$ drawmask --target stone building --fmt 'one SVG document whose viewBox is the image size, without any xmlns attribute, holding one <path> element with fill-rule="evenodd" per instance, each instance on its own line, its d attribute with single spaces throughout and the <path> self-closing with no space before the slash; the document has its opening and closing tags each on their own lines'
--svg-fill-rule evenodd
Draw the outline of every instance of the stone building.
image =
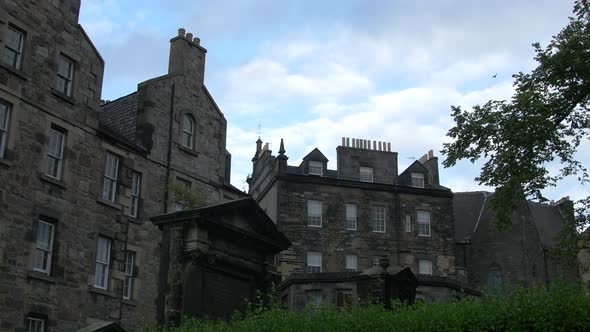
<svg viewBox="0 0 590 332">
<path fill-rule="evenodd" d="M 470 286 L 479 289 L 513 286 L 522 286 L 529 287 L 546 285 L 557 279 L 575 282 L 579 281 L 576 261 L 572 258 L 568 259 L 558 255 L 557 246 L 568 209 L 573 212 L 572 202 L 567 197 L 549 204 L 544 204 L 528 201 L 520 205 L 512 214 L 511 224 L 507 230 L 498 230 L 493 223 L 494 214 L 488 205 L 493 193 L 478 191 L 480 192 L 456 192 L 453 199 L 454 211 L 457 265 L 464 267 L 468 272 Z"/>
<path fill-rule="evenodd" d="M 292 243 L 291 247 L 276 257 L 278 270 L 287 280 L 295 278 L 301 273 L 348 272 L 360 271 L 378 266 L 380 258 L 387 258 L 394 269 L 408 266 L 418 277 L 417 297 L 450 298 L 463 289 L 466 278 L 465 270 L 456 267 L 455 254 L 452 191 L 439 183 L 437 159 L 431 152 L 398 174 L 397 153 L 391 151 L 390 143 L 343 138 L 342 145 L 337 147 L 337 169 L 329 169 L 327 158 L 317 148 L 310 152 L 297 167 L 288 165 L 283 140 L 276 156 L 258 139 L 251 175 L 248 179 L 251 194 L 267 212 Z M 334 297 L 324 294 L 323 302 L 334 303 Z M 294 295 L 305 298 L 304 293 Z"/>
<path fill-rule="evenodd" d="M 221 203 L 243 197 L 243 193 L 229 184 L 230 155 L 226 149 L 226 120 L 203 83 L 206 50 L 193 35 L 182 30 L 171 40 L 168 74 L 140 83 L 136 92 L 102 105 L 100 101 L 104 61 L 78 22 L 80 0 L 44 1 L 22 0 L 0 1 L 0 331 L 75 331 L 89 326 L 117 330 L 117 324 L 127 330 L 138 330 L 142 324 L 164 319 L 165 297 L 167 293 L 168 255 L 162 248 L 162 232 L 149 221 L 150 217 L 183 209 L 188 205 Z M 189 202 L 170 190 L 170 179 L 179 186 L 201 198 L 198 202 Z"/>
</svg>

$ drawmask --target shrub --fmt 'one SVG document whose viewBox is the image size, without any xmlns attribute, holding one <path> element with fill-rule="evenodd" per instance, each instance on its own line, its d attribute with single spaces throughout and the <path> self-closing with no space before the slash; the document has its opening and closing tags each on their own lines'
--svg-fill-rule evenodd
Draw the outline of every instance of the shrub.
<svg viewBox="0 0 590 332">
<path fill-rule="evenodd" d="M 453 302 L 438 302 L 427 304 L 406 305 L 401 303 L 393 303 L 391 311 L 380 305 L 357 305 L 347 310 L 339 310 L 331 306 L 322 306 L 299 311 L 288 311 L 272 304 L 263 310 L 261 302 L 250 306 L 246 314 L 237 314 L 229 321 L 210 321 L 195 319 L 185 319 L 180 327 L 161 327 L 148 330 L 156 332 L 180 332 L 199 331 L 214 332 L 247 331 L 257 332 L 274 331 L 294 332 L 311 331 L 323 332 L 340 331 L 365 331 L 369 332 L 390 331 L 586 331 L 590 329 L 590 295 L 578 286 L 562 283 L 557 283 L 546 289 L 519 289 L 498 293 L 489 294 L 477 299 L 465 299 Z"/>
</svg>

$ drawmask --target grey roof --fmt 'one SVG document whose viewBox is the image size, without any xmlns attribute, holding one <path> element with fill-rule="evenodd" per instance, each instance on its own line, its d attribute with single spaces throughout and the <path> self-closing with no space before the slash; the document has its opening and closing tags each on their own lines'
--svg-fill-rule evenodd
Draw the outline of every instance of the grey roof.
<svg viewBox="0 0 590 332">
<path fill-rule="evenodd" d="M 106 128 L 113 132 L 130 143 L 134 143 L 137 123 L 137 112 L 138 104 L 137 92 L 128 95 L 107 103 L 100 106 L 99 115 L 99 123 L 102 128 Z"/>
<path fill-rule="evenodd" d="M 462 192 L 454 193 L 453 203 L 455 230 L 455 240 L 460 241 L 469 240 L 475 231 L 482 216 L 488 216 L 483 209 L 486 202 L 493 193 L 481 191 L 475 192 Z M 527 202 L 533 222 L 541 239 L 542 244 L 548 248 L 552 248 L 561 229 L 563 224 L 563 217 L 558 206 L 554 206 L 530 201 Z"/>
<path fill-rule="evenodd" d="M 561 213 L 559 207 L 535 202 L 528 202 L 529 208 L 543 245 L 548 248 L 552 248 L 563 225 L 563 218 Z"/>
<path fill-rule="evenodd" d="M 460 192 L 454 193 L 453 200 L 453 205 L 455 229 L 455 241 L 461 241 L 468 240 L 474 232 L 483 211 L 482 211 L 487 198 L 492 193 L 481 191 L 476 191 L 474 192 Z"/>
</svg>

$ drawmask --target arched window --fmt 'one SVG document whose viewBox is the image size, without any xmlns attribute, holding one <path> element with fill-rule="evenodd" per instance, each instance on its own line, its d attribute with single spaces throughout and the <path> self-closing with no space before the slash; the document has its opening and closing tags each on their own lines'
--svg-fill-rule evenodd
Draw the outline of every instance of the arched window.
<svg viewBox="0 0 590 332">
<path fill-rule="evenodd" d="M 183 118 L 182 137 L 182 145 L 188 148 L 192 149 L 193 147 L 195 122 L 192 116 L 188 114 L 185 114 Z"/>
<path fill-rule="evenodd" d="M 489 269 L 488 278 L 488 286 L 491 288 L 497 288 L 502 286 L 503 284 L 502 270 L 500 266 L 496 263 L 495 262 L 490 265 Z"/>
</svg>

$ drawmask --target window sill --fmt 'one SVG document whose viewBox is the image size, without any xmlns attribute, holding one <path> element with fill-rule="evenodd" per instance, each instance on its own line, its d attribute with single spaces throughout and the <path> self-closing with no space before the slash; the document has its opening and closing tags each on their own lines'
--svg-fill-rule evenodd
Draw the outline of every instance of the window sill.
<svg viewBox="0 0 590 332">
<path fill-rule="evenodd" d="M 380 234 L 384 234 L 387 232 L 383 231 L 371 231 L 373 233 Z"/>
<path fill-rule="evenodd" d="M 113 298 L 117 298 L 116 294 L 113 292 L 112 292 L 98 288 L 89 285 L 88 288 L 89 292 L 98 294 L 106 296 Z"/>
<path fill-rule="evenodd" d="M 192 155 L 196 157 L 200 156 L 199 155 L 199 152 L 195 151 L 192 149 L 186 147 L 180 144 L 178 146 L 179 150 L 183 151 L 184 152 Z"/>
<path fill-rule="evenodd" d="M 130 222 L 136 224 L 140 224 L 140 225 L 144 223 L 142 218 L 138 217 L 129 216 L 128 214 L 127 218 Z"/>
<path fill-rule="evenodd" d="M 30 279 L 34 279 L 39 280 L 53 284 L 57 283 L 56 282 L 56 279 L 53 277 L 47 275 L 47 274 L 35 271 L 28 271 L 27 273 L 27 277 Z"/>
<path fill-rule="evenodd" d="M 13 67 L 11 67 L 1 62 L 0 63 L 0 67 L 1 67 L 22 79 L 26 81 L 28 81 L 30 80 L 29 76 L 22 71 L 22 69 L 16 69 Z"/>
<path fill-rule="evenodd" d="M 73 97 L 69 96 L 66 95 L 52 88 L 52 90 L 51 90 L 53 95 L 71 104 L 71 105 L 75 105 L 76 101 Z"/>
<path fill-rule="evenodd" d="M 0 158 L 0 165 L 2 165 L 6 167 L 9 167 L 13 165 L 13 162 L 9 160 L 4 158 Z"/>
<path fill-rule="evenodd" d="M 137 306 L 137 302 L 134 300 L 128 299 L 124 299 L 120 302 L 123 304 L 133 306 Z"/>
<path fill-rule="evenodd" d="M 122 210 L 122 206 L 121 205 L 107 200 L 101 197 L 98 197 L 96 201 L 102 204 L 118 210 Z"/>
<path fill-rule="evenodd" d="M 62 188 L 63 189 L 67 189 L 67 188 L 64 182 L 55 178 L 51 177 L 46 174 L 40 173 L 40 176 L 39 174 L 40 179 L 44 181 L 52 184 Z"/>
<path fill-rule="evenodd" d="M 306 226 L 313 228 L 322 228 L 322 226 L 320 225 L 309 225 L 309 224 Z"/>
</svg>

